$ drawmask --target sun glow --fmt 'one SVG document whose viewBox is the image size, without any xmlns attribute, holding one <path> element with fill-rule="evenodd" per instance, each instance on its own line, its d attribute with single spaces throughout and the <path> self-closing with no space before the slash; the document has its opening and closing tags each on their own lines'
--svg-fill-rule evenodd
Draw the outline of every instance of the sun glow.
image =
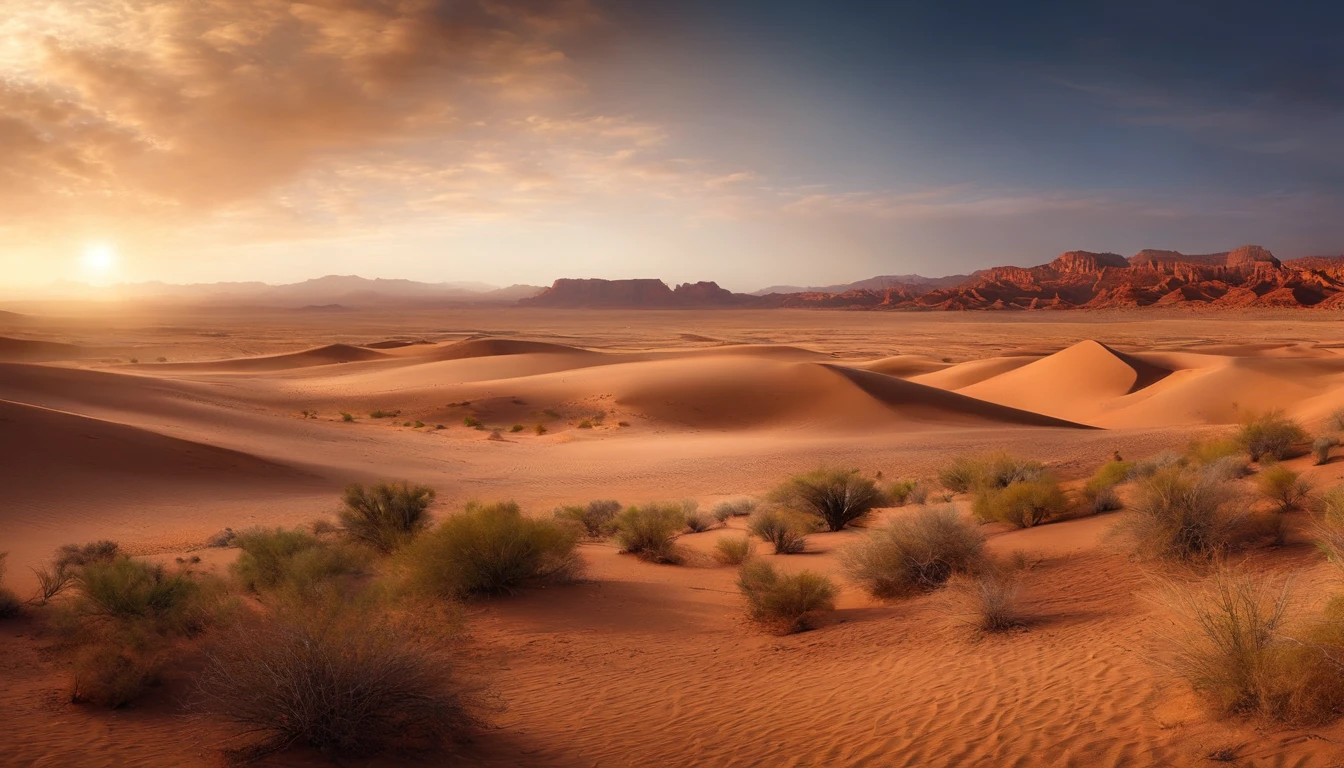
<svg viewBox="0 0 1344 768">
<path fill-rule="evenodd" d="M 111 276 L 117 267 L 117 253 L 111 245 L 99 243 L 90 245 L 85 248 L 80 261 L 86 277 L 94 281 L 100 281 L 105 280 Z"/>
</svg>

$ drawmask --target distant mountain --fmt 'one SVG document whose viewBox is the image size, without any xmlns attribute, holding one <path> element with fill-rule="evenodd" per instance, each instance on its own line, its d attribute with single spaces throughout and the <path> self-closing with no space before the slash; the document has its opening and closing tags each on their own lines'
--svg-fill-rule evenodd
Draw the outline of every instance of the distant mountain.
<svg viewBox="0 0 1344 768">
<path fill-rule="evenodd" d="M 558 279 L 552 286 L 531 297 L 517 301 L 520 306 L 556 308 L 649 309 L 706 308 L 726 308 L 764 305 L 760 298 L 746 294 L 731 293 L 712 282 L 687 283 L 671 288 L 660 279 L 605 280 L 601 279 Z"/>
<path fill-rule="evenodd" d="M 878 276 L 850 283 L 819 287 L 802 287 L 783 285 L 772 286 L 752 292 L 751 295 L 762 296 L 773 294 L 816 293 L 841 293 L 857 290 L 873 290 L 878 291 L 903 286 L 938 288 L 954 286 L 967 279 L 969 275 L 955 275 L 940 277 L 927 277 L 915 274 L 889 275 Z"/>
</svg>

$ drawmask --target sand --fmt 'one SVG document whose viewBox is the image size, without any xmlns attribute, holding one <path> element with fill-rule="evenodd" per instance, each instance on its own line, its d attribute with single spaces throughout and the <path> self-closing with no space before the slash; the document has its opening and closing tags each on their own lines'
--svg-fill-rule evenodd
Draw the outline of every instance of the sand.
<svg viewBox="0 0 1344 768">
<path fill-rule="evenodd" d="M 1278 407 L 1318 430 L 1344 405 L 1344 326 L 1295 314 L 1044 313 L 1021 315 L 818 312 L 573 312 L 457 310 L 326 314 L 195 312 L 101 307 L 26 308 L 22 321 L 0 319 L 0 482 L 0 551 L 10 551 L 8 585 L 27 594 L 36 567 L 60 544 L 112 537 L 136 555 L 164 559 L 195 552 L 208 568 L 226 568 L 233 551 L 202 549 L 207 537 L 226 526 L 297 525 L 331 513 L 346 482 L 404 477 L 439 489 L 439 515 L 471 499 L 515 499 L 532 515 L 599 497 L 633 502 L 691 497 L 707 506 L 723 498 L 765 492 L 783 476 L 823 464 L 856 467 L 890 477 L 927 477 L 957 454 L 1001 448 L 1043 462 L 1074 483 L 1118 451 L 1134 459 L 1228 430 L 1249 411 Z M 956 625 L 941 594 L 882 604 L 846 584 L 834 619 L 818 631 L 778 638 L 747 624 L 728 568 L 655 566 L 619 554 L 608 544 L 585 544 L 589 581 L 468 607 L 468 654 L 508 706 L 467 751 L 469 765 L 1203 765 L 1211 750 L 1240 743 L 1246 765 L 1328 766 L 1344 755 L 1340 725 L 1301 730 L 1209 718 L 1189 693 L 1159 676 L 1145 659 L 1156 610 L 1139 597 L 1148 581 L 1108 534 L 1122 512 L 1021 531 L 988 528 L 993 551 L 1029 553 L 1036 563 L 1023 577 L 1033 624 L 1028 631 L 973 642 Z M 8 723 L 4 765 L 218 765 L 219 724 L 179 718 L 180 679 L 130 710 L 105 713 L 64 703 L 65 673 L 30 617 L 0 631 L 0 720 Z M 1330 572 L 1299 531 L 1246 567 L 1300 571 L 1299 582 L 1326 591 Z M 815 535 L 815 555 L 769 558 L 783 568 L 839 573 L 835 552 L 859 532 Z M 1322 486 L 1340 482 L 1339 464 L 1303 469 Z M 708 553 L 722 530 L 684 536 L 686 546 Z M 298 751 L 263 764 L 322 764 Z"/>
</svg>

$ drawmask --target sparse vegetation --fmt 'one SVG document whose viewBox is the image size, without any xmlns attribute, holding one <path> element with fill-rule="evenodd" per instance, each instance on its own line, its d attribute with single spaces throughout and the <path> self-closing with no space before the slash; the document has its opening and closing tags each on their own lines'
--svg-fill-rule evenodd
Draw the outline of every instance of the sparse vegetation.
<svg viewBox="0 0 1344 768">
<path fill-rule="evenodd" d="M 1229 483 L 1177 468 L 1169 468 L 1139 483 L 1132 505 L 1135 515 L 1123 522 L 1121 530 L 1130 536 L 1137 556 L 1188 562 L 1207 561 L 1220 555 L 1246 540 L 1250 534 L 1247 515 L 1237 502 L 1235 489 Z"/>
<path fill-rule="evenodd" d="M 721 501 L 712 508 L 712 516 L 720 523 L 725 523 L 729 519 L 735 517 L 748 517 L 759 507 L 757 501 L 749 497 Z"/>
<path fill-rule="evenodd" d="M 463 511 L 449 516 L 406 548 L 405 561 L 413 585 L 425 593 L 451 598 L 514 593 L 528 587 L 570 581 L 581 575 L 583 563 L 576 550 L 579 534 L 573 527 L 551 519 L 526 518 L 516 503 L 505 502 L 483 505 L 472 501 Z"/>
<path fill-rule="evenodd" d="M 580 429 L 590 429 L 593 427 L 593 423 L 588 419 L 584 419 L 576 426 Z"/>
<path fill-rule="evenodd" d="M 1158 473 L 1174 467 L 1182 467 L 1189 461 L 1183 456 L 1173 451 L 1164 451 L 1136 462 L 1132 466 L 1129 476 L 1129 480 L 1137 480 L 1152 477 Z"/>
<path fill-rule="evenodd" d="M 1199 466 L 1198 471 L 1204 476 L 1217 481 L 1234 481 L 1246 476 L 1250 470 L 1249 462 L 1244 455 L 1230 455 L 1221 457 Z"/>
<path fill-rule="evenodd" d="M 330 543 L 300 529 L 256 528 L 237 534 L 235 543 L 242 550 L 231 569 L 239 584 L 245 589 L 256 592 L 284 591 L 311 597 L 332 580 L 361 573 L 367 569 L 369 558 L 361 551 L 348 546 Z"/>
<path fill-rule="evenodd" d="M 1298 423 L 1288 418 L 1280 411 L 1274 410 L 1258 416 L 1252 416 L 1243 423 L 1236 437 L 1237 442 L 1249 454 L 1251 461 L 1258 462 L 1264 457 L 1277 461 L 1289 458 L 1296 446 L 1307 441 L 1309 436 Z"/>
<path fill-rule="evenodd" d="M 887 505 L 897 507 L 905 505 L 915 492 L 918 485 L 917 481 L 908 479 L 889 483 L 883 490 L 884 501 Z"/>
<path fill-rule="evenodd" d="M 616 517 L 621 509 L 621 504 L 613 500 L 594 500 L 583 506 L 567 506 L 556 509 L 553 516 L 558 520 L 567 521 L 578 525 L 587 537 L 593 539 L 605 539 L 614 533 L 616 526 Z"/>
<path fill-rule="evenodd" d="M 680 504 L 652 503 L 641 507 L 631 506 L 620 513 L 616 518 L 616 529 L 614 537 L 622 552 L 634 554 L 645 560 L 653 562 L 674 564 L 682 562 L 682 556 L 674 543 L 677 536 L 686 526 L 686 512 Z"/>
<path fill-rule="evenodd" d="M 510 433 L 518 433 L 524 431 L 525 427 L 521 424 L 514 424 L 510 429 Z"/>
<path fill-rule="evenodd" d="M 501 441 L 504 439 L 501 430 L 497 428 L 491 430 L 490 434 L 488 439 L 497 441 Z"/>
<path fill-rule="evenodd" d="M 340 415 L 343 422 L 355 422 L 355 417 L 351 413 L 347 412 L 340 412 Z"/>
<path fill-rule="evenodd" d="M 39 583 L 38 593 L 32 601 L 41 607 L 65 590 L 73 581 L 78 568 L 93 563 L 111 560 L 119 555 L 119 547 L 114 541 L 100 540 L 82 545 L 67 544 L 59 547 L 50 565 L 32 569 Z"/>
<path fill-rule="evenodd" d="M 706 531 L 713 527 L 715 520 L 709 515 L 698 510 L 698 508 L 689 511 L 685 513 L 685 526 L 688 531 L 692 533 L 697 533 Z"/>
<path fill-rule="evenodd" d="M 1315 439 L 1312 443 L 1312 451 L 1316 465 L 1322 465 L 1327 464 L 1330 460 L 1330 451 L 1340 443 L 1339 438 L 1332 436 L 1323 436 Z"/>
<path fill-rule="evenodd" d="M 964 493 L 981 489 L 1004 488 L 1015 482 L 1035 480 L 1043 473 L 1044 467 L 1039 462 L 1017 459 L 1009 454 L 1001 452 L 984 456 L 960 456 L 939 474 L 939 480 L 943 487 L 955 493 Z"/>
<path fill-rule="evenodd" d="M 386 411 L 378 409 L 369 413 L 370 418 L 378 419 L 391 418 L 395 418 L 400 415 L 400 410 Z"/>
<path fill-rule="evenodd" d="M 1257 486 L 1261 493 L 1278 507 L 1279 511 L 1286 512 L 1301 508 L 1305 504 L 1311 489 L 1310 484 L 1296 472 L 1280 464 L 1275 464 L 1261 470 L 1255 478 Z"/>
<path fill-rule="evenodd" d="M 956 605 L 955 615 L 967 626 L 977 632 L 986 633 L 1003 632 L 1023 627 L 1026 622 L 1020 603 L 1020 587 L 1014 576 L 992 569 L 988 569 L 955 584 L 953 594 Z"/>
<path fill-rule="evenodd" d="M 473 416 L 469 415 L 463 418 L 463 425 L 469 428 L 480 430 L 484 429 L 483 423 Z"/>
<path fill-rule="evenodd" d="M 168 362 L 168 358 L 164 356 L 160 356 L 156 358 L 156 362 L 160 363 L 164 363 Z"/>
<path fill-rule="evenodd" d="M 725 565 L 739 565 L 753 556 L 755 546 L 753 541 L 747 536 L 734 537 L 730 536 L 722 536 L 716 541 L 714 556 L 717 561 Z"/>
<path fill-rule="evenodd" d="M 1239 456 L 1245 449 L 1235 437 L 1192 442 L 1187 448 L 1185 455 L 1189 462 L 1202 466 L 1211 464 L 1228 457 Z"/>
<path fill-rule="evenodd" d="M 834 601 L 838 590 L 828 577 L 808 571 L 792 574 L 781 574 L 769 563 L 757 559 L 743 564 L 739 573 L 738 587 L 747 602 L 748 616 L 754 621 L 784 634 L 812 629 L 821 614 L 834 610 Z"/>
<path fill-rule="evenodd" d="M 1035 479 L 1015 481 L 1003 488 L 983 487 L 977 490 L 973 505 L 974 514 L 983 522 L 1004 522 L 1019 528 L 1025 528 L 1059 519 L 1068 513 L 1068 500 L 1058 482 L 1048 475 L 1041 475 Z"/>
<path fill-rule="evenodd" d="M 971 525 L 961 520 L 953 506 L 927 507 L 891 520 L 887 525 L 871 532 L 862 540 L 841 551 L 840 562 L 849 577 L 875 597 L 884 599 L 900 597 L 936 588 L 947 582 L 953 575 L 977 573 L 983 568 L 985 561 L 983 535 Z"/>
<path fill-rule="evenodd" d="M 350 610 L 328 604 L 295 604 L 263 613 L 243 612 L 208 646 L 197 686 L 197 710 L 233 724 L 248 743 L 234 755 L 255 759 L 299 743 L 335 758 L 362 757 L 384 752 L 423 752 L 439 750 L 482 725 L 480 697 L 453 675 L 456 664 L 441 650 L 448 642 L 384 609 Z"/>
<path fill-rule="evenodd" d="M 792 478 L 777 488 L 771 496 L 775 502 L 788 509 L 816 516 L 832 531 L 838 531 L 866 515 L 884 500 L 873 479 L 861 475 L 857 469 L 845 470 L 819 469 Z"/>
<path fill-rule="evenodd" d="M 796 554 L 805 551 L 807 535 L 815 530 L 814 518 L 806 517 L 791 511 L 768 507 L 759 510 L 748 519 L 746 530 L 773 545 L 774 554 Z"/>
<path fill-rule="evenodd" d="M 358 483 L 347 486 L 342 499 L 343 507 L 337 515 L 349 538 L 388 553 L 405 544 L 429 525 L 428 508 L 435 498 L 435 491 L 428 487 L 402 482 L 396 483 L 381 482 L 366 488 Z"/>
<path fill-rule="evenodd" d="M 1089 510 L 1094 513 L 1116 510 L 1122 506 L 1115 488 L 1127 480 L 1132 469 L 1131 463 L 1120 461 L 1111 461 L 1100 468 L 1085 484 L 1082 491 L 1083 498 Z"/>
<path fill-rule="evenodd" d="M 541 435 L 545 435 L 548 431 L 547 427 L 544 425 L 539 423 L 534 426 L 535 433 L 539 436 Z"/>
</svg>

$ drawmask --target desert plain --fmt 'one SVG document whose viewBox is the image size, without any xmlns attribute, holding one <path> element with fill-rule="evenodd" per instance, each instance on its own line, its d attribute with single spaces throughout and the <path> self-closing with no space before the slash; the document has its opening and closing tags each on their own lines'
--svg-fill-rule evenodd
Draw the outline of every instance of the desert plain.
<svg viewBox="0 0 1344 768">
<path fill-rule="evenodd" d="M 515 500 L 530 516 L 607 497 L 627 503 L 694 498 L 705 509 L 724 499 L 763 495 L 790 475 L 827 465 L 931 482 L 955 457 L 999 450 L 1042 462 L 1071 489 L 1117 454 L 1131 461 L 1231 433 L 1247 414 L 1279 408 L 1314 434 L 1328 434 L 1344 399 L 1344 324 L 1330 311 L 867 312 L 810 310 L 605 311 L 510 308 L 331 312 L 159 309 L 65 304 L 0 315 L 0 551 L 8 551 L 7 585 L 24 597 L 37 587 L 33 572 L 62 544 L 111 538 L 136 557 L 160 561 L 199 556 L 201 570 L 225 573 L 237 550 L 206 545 L 223 528 L 303 525 L 332 513 L 346 484 L 401 478 L 436 488 L 436 517 L 472 501 Z M 1290 726 L 1252 717 L 1219 717 L 1151 662 L 1165 616 L 1148 598 L 1153 574 L 1111 532 L 1131 512 L 1123 509 L 1024 529 L 985 524 L 989 552 L 1026 561 L 1020 579 L 1026 624 L 1020 631 L 978 636 L 958 624 L 943 590 L 896 601 L 877 601 L 843 578 L 835 555 L 864 529 L 812 534 L 804 555 L 757 554 L 783 570 L 825 572 L 841 586 L 836 610 L 811 631 L 779 636 L 746 621 L 733 570 L 709 559 L 722 527 L 678 537 L 690 557 L 681 566 L 646 563 L 602 541 L 580 545 L 587 571 L 580 582 L 465 604 L 460 655 L 502 704 L 483 731 L 441 764 L 569 766 L 1041 766 L 1338 765 L 1344 758 L 1344 725 Z M 110 710 L 70 704 L 65 660 L 54 651 L 37 611 L 0 624 L 0 764 L 20 766 L 219 765 L 224 725 L 186 712 L 190 669 L 131 707 Z M 1310 609 L 1344 586 L 1310 539 L 1308 512 L 1292 512 L 1282 542 L 1242 553 L 1237 568 L 1293 578 L 1295 599 Z M 1286 462 L 1322 491 L 1344 481 L 1343 463 Z M 322 765 L 323 757 L 298 749 L 266 757 L 262 765 Z M 865 527 L 911 511 L 878 509 Z M 387 756 L 349 764 L 405 765 Z"/>
</svg>

